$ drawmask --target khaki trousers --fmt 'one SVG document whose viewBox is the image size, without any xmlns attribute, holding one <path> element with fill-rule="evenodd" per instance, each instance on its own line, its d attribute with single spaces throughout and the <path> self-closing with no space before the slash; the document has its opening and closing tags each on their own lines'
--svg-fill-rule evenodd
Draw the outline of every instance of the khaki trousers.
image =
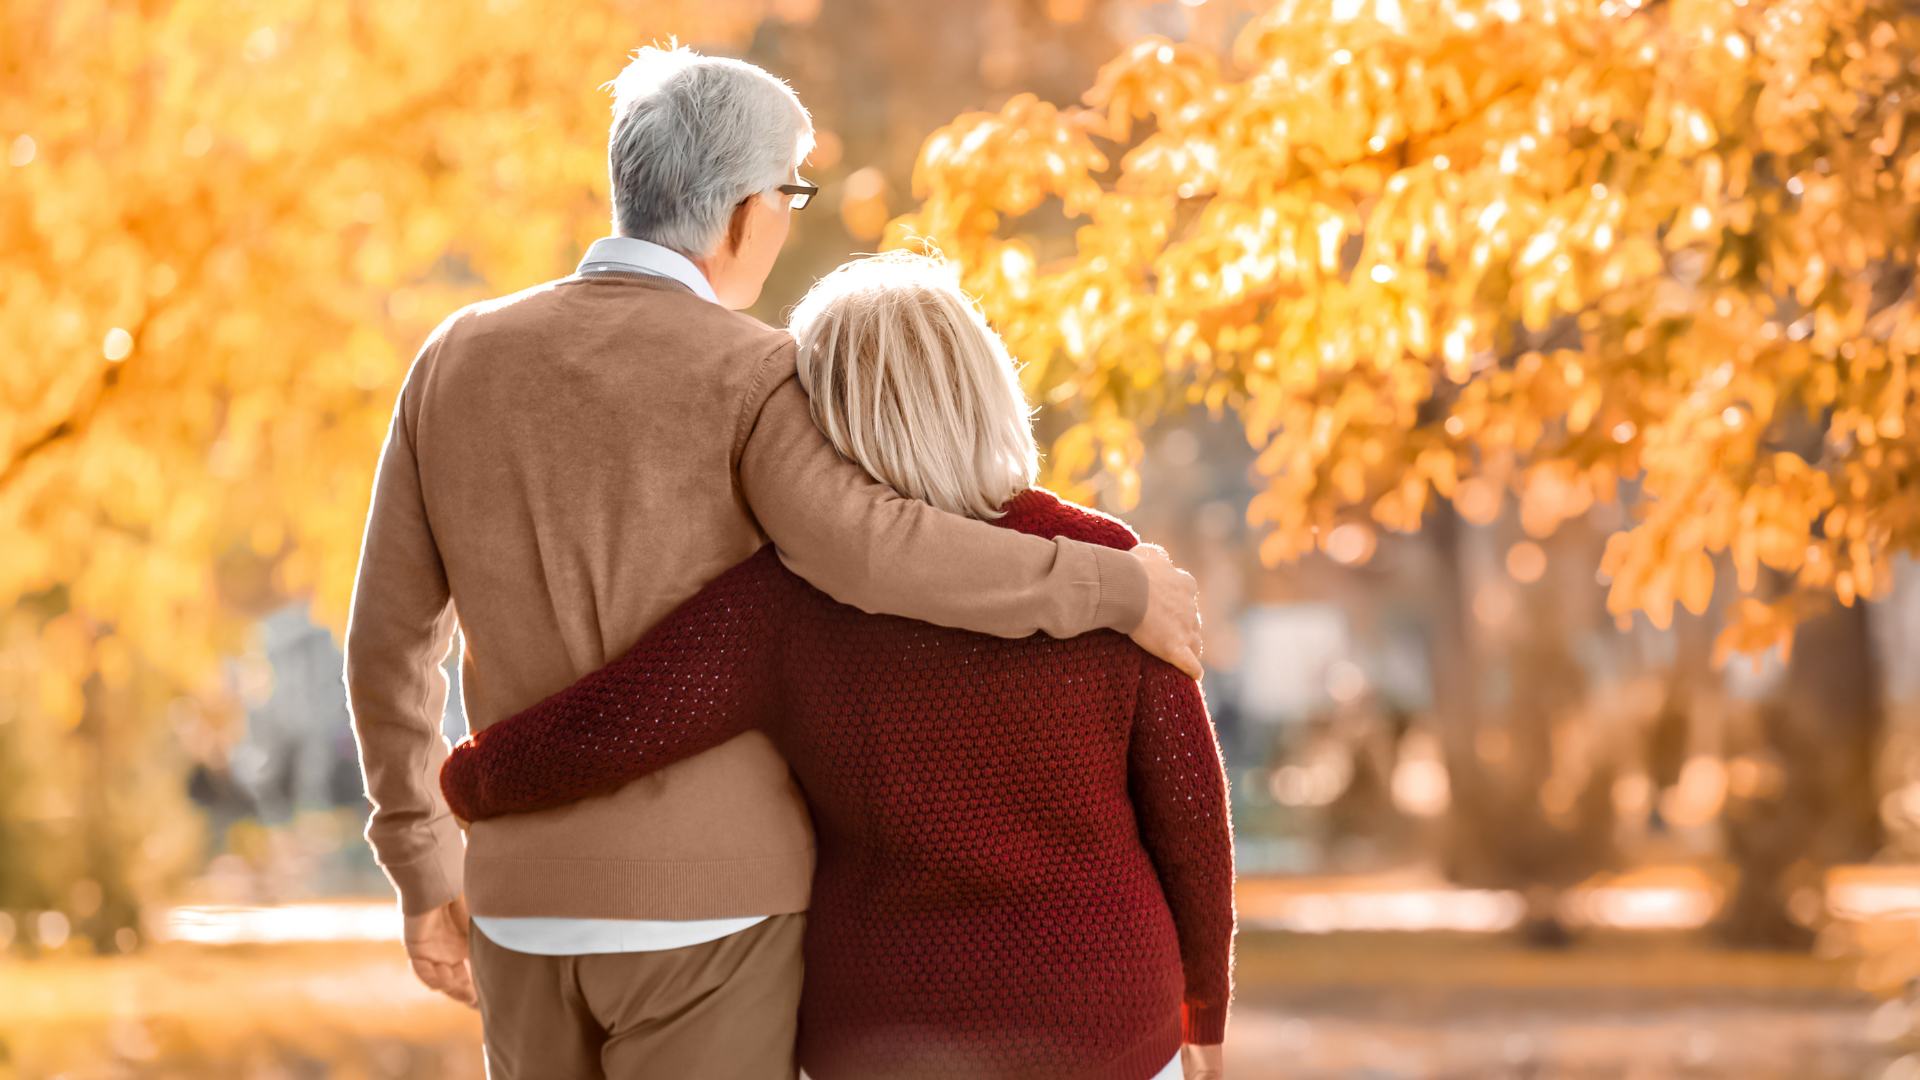
<svg viewBox="0 0 1920 1080">
<path fill-rule="evenodd" d="M 794 1052 L 802 971 L 801 946 L 805 914 L 776 915 L 744 931 L 709 943 L 665 951 L 571 956 L 530 955 L 503 948 L 471 928 L 471 965 L 480 1000 L 488 1080 L 795 1080 Z"/>
</svg>

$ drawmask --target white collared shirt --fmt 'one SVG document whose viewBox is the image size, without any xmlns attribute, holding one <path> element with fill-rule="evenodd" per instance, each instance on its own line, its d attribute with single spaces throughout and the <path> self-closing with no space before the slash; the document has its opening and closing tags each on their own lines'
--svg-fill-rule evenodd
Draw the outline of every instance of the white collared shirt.
<svg viewBox="0 0 1920 1080">
<path fill-rule="evenodd" d="M 549 917 L 498 917 L 475 915 L 470 920 L 493 942 L 509 950 L 539 955 L 578 955 L 671 950 L 720 939 L 762 923 L 768 916 L 690 920 L 604 919 Z M 681 282 L 706 301 L 718 303 L 717 297 L 701 270 L 683 255 L 671 249 L 636 238 L 617 236 L 599 239 L 590 246 L 575 273 L 583 275 L 607 272 L 647 273 Z"/>
<path fill-rule="evenodd" d="M 631 237 L 613 236 L 593 241 L 575 272 L 584 275 L 610 271 L 647 273 L 678 281 L 709 302 L 718 303 L 718 298 L 704 275 L 690 259 L 676 251 L 651 242 Z"/>
</svg>

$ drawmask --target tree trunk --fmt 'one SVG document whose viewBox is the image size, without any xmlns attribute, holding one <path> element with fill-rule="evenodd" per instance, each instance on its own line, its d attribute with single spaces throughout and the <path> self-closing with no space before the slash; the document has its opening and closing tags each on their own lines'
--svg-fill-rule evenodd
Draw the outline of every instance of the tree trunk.
<svg viewBox="0 0 1920 1080">
<path fill-rule="evenodd" d="M 1756 777 L 1746 788 L 1736 781 L 1727 806 L 1727 847 L 1739 871 L 1738 882 L 1717 928 L 1730 943 L 1751 947 L 1806 948 L 1825 909 L 1825 871 L 1837 864 L 1871 858 L 1883 841 L 1874 763 L 1883 734 L 1885 715 L 1869 610 L 1863 601 L 1809 618 L 1797 628 L 1790 662 L 1777 698 L 1764 704 L 1735 774 Z"/>
</svg>

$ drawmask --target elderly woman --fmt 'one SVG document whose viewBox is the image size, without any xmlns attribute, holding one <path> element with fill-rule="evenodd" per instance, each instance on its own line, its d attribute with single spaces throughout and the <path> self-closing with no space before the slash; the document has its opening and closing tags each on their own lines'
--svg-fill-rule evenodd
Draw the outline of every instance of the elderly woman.
<svg viewBox="0 0 1920 1080">
<path fill-rule="evenodd" d="M 837 603 L 787 570 L 769 546 L 719 577 L 606 667 L 457 747 L 441 776 L 454 812 L 475 819 L 546 808 L 609 790 L 755 728 L 768 732 L 790 764 L 813 812 L 819 848 L 804 947 L 799 1062 L 817 1080 L 883 1077 L 1029 1077 L 1053 1080 L 1135 1080 L 1180 1075 L 1183 1042 L 1194 1075 L 1216 1075 L 1228 1007 L 1233 926 L 1231 837 L 1222 764 L 1197 684 L 1114 632 L 1011 640 L 876 614 Z M 939 264 L 898 253 L 851 262 L 823 279 L 794 313 L 800 371 L 818 425 L 841 453 L 907 497 L 1023 533 L 1131 549 L 1137 540 L 1123 524 L 1033 487 L 1037 456 L 1026 403 L 1005 348 Z"/>
</svg>

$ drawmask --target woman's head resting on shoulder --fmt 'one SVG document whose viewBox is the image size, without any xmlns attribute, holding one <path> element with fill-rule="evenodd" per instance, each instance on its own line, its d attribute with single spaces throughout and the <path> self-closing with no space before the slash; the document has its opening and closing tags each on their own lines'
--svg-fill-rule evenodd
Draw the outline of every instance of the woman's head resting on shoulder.
<svg viewBox="0 0 1920 1080">
<path fill-rule="evenodd" d="M 1035 484 L 1038 457 L 1029 408 L 1013 361 L 975 303 L 960 289 L 955 269 L 938 258 L 898 251 L 850 260 L 821 279 L 793 310 L 789 325 L 798 342 L 798 374 L 810 397 L 813 418 L 839 452 L 900 493 L 947 511 L 985 520 L 997 518 L 1004 502 Z"/>
</svg>

